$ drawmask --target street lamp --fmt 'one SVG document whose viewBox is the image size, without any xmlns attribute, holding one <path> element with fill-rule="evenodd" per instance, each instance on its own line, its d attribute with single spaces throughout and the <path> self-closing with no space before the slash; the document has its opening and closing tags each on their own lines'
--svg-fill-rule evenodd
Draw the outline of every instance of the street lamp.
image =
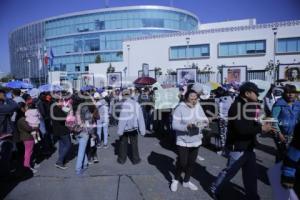
<svg viewBox="0 0 300 200">
<path fill-rule="evenodd" d="M 187 56 L 186 60 L 187 58 L 187 67 L 189 67 L 189 49 L 190 37 L 186 37 L 187 49 L 186 58 Z"/>
<path fill-rule="evenodd" d="M 277 27 L 273 27 L 272 29 L 273 31 L 274 39 L 273 43 L 274 41 L 273 56 L 273 66 L 274 64 L 273 69 L 273 74 L 274 72 L 273 77 L 275 83 L 276 80 L 276 65 L 275 67 L 276 63 L 276 58 L 275 60 L 276 52 L 276 39 L 277 31 Z"/>
<path fill-rule="evenodd" d="M 131 45 L 127 44 L 128 56 L 127 54 L 128 58 L 128 64 L 127 68 L 128 72 L 127 74 L 129 77 L 130 73 L 130 46 Z"/>
<path fill-rule="evenodd" d="M 29 74 L 28 75 L 29 79 L 29 83 L 31 83 L 31 61 L 28 57 L 27 63 L 28 61 L 28 70 Z"/>
</svg>

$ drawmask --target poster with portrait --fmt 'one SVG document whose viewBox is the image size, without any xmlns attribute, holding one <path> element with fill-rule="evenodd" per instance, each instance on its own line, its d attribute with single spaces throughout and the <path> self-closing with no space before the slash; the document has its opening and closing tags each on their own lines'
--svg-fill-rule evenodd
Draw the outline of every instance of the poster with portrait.
<svg viewBox="0 0 300 200">
<path fill-rule="evenodd" d="M 82 88 L 84 86 L 90 85 L 94 85 L 94 78 L 93 74 L 82 74 L 81 77 L 81 84 Z"/>
<path fill-rule="evenodd" d="M 114 72 L 112 73 L 107 73 L 107 80 L 108 86 L 115 87 L 121 87 L 122 85 L 122 73 L 120 72 Z"/>
<path fill-rule="evenodd" d="M 279 67 L 279 79 L 284 79 L 291 82 L 300 82 L 300 64 L 280 64 Z"/>
<path fill-rule="evenodd" d="M 143 63 L 142 66 L 142 76 L 144 77 L 148 77 L 149 75 L 149 64 L 145 63 Z"/>
<path fill-rule="evenodd" d="M 153 78 L 156 79 L 155 72 L 155 70 L 149 70 L 148 73 L 149 71 L 149 75 L 148 76 Z M 140 70 L 138 72 L 138 77 L 142 77 L 143 76 L 143 72 L 144 71 Z"/>
<path fill-rule="evenodd" d="M 188 82 L 196 82 L 196 75 L 197 73 L 196 68 L 180 68 L 176 70 L 177 72 L 177 85 L 187 85 Z"/>
<path fill-rule="evenodd" d="M 233 83 L 237 83 L 239 84 L 247 80 L 247 67 L 245 66 L 235 66 L 229 67 L 231 66 L 226 66 L 222 68 L 222 83 L 226 83 L 228 84 Z"/>
</svg>

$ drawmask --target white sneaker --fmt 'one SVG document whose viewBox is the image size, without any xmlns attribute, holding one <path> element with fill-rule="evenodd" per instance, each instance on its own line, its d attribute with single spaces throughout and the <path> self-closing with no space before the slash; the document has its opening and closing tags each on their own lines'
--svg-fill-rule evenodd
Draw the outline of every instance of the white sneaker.
<svg viewBox="0 0 300 200">
<path fill-rule="evenodd" d="M 178 188 L 178 181 L 176 180 L 172 180 L 172 182 L 170 188 L 172 192 L 176 192 Z"/>
<path fill-rule="evenodd" d="M 183 182 L 183 187 L 188 188 L 194 191 L 197 191 L 198 189 L 198 187 L 194 184 L 191 182 Z"/>
<path fill-rule="evenodd" d="M 30 170 L 31 170 L 33 174 L 37 173 L 37 170 L 33 168 L 30 168 Z"/>
<path fill-rule="evenodd" d="M 204 161 L 205 159 L 199 155 L 198 154 L 197 159 L 200 161 Z"/>
</svg>

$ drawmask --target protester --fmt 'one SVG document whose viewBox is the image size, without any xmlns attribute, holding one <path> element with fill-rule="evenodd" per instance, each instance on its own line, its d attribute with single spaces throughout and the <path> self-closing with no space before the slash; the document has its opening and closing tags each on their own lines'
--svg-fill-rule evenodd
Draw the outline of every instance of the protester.
<svg viewBox="0 0 300 200">
<path fill-rule="evenodd" d="M 97 108 L 100 116 L 101 116 L 99 120 L 97 120 L 97 132 L 99 140 L 98 144 L 98 148 L 100 148 L 102 147 L 101 143 L 102 135 L 102 129 L 103 131 L 103 146 L 106 150 L 108 147 L 108 134 L 109 116 L 108 109 L 109 109 L 107 101 L 104 99 L 108 96 L 107 92 L 103 91 L 101 94 L 97 93 L 94 94 L 94 98 L 95 98 L 97 102 L 96 105 Z"/>
<path fill-rule="evenodd" d="M 88 159 L 87 154 L 86 154 L 88 141 L 91 135 L 95 134 L 94 131 L 96 126 L 96 122 L 99 118 L 97 109 L 94 103 L 90 97 L 86 96 L 85 98 L 86 98 L 84 103 L 78 106 L 76 113 L 80 113 L 80 120 L 78 120 L 78 123 L 82 124 L 83 127 L 81 132 L 77 135 L 78 144 L 79 144 L 75 169 L 77 175 L 82 175 L 87 168 L 88 166 Z"/>
<path fill-rule="evenodd" d="M 10 168 L 11 167 L 10 163 L 12 155 L 13 147 L 12 139 L 13 133 L 14 128 L 12 123 L 11 118 L 13 114 L 19 107 L 17 103 L 11 99 L 7 99 L 6 97 L 6 93 L 4 90 L 0 90 L 0 150 L 0 167 L 1 165 L 0 176 L 7 176 L 5 175 L 9 174 Z"/>
<path fill-rule="evenodd" d="M 299 199 L 300 197 L 300 178 L 299 180 L 300 172 L 300 123 L 299 121 L 295 128 L 294 136 L 290 145 L 288 149 L 287 154 L 284 160 L 282 170 L 282 175 L 281 182 L 284 187 L 289 188 L 294 188 L 298 196 Z"/>
<path fill-rule="evenodd" d="M 218 154 L 220 155 L 225 153 L 225 144 L 227 136 L 228 118 L 228 112 L 230 107 L 234 100 L 228 91 L 227 91 L 221 87 L 218 87 L 219 90 L 216 95 L 216 100 L 215 98 L 218 108 L 218 120 L 219 134 L 217 142 Z"/>
<path fill-rule="evenodd" d="M 26 109 L 25 115 L 25 119 L 29 126 L 32 127 L 32 131 L 31 134 L 33 138 L 35 143 L 37 143 L 42 140 L 41 139 L 39 132 L 40 119 L 41 117 L 39 112 L 37 108 L 36 107 L 36 103 L 32 101 L 27 103 L 28 109 Z"/>
<path fill-rule="evenodd" d="M 33 151 L 34 147 L 34 143 L 35 143 L 33 135 L 31 133 L 33 130 L 38 131 L 38 127 L 33 127 L 29 126 L 28 122 L 26 121 L 25 114 L 28 109 L 28 107 L 25 103 L 21 102 L 20 105 L 20 109 L 17 115 L 18 115 L 17 128 L 19 132 L 20 136 L 20 140 L 23 142 L 25 149 L 24 155 L 24 159 L 23 166 L 28 168 L 34 173 L 38 172 L 33 167 L 31 164 L 31 158 Z"/>
<path fill-rule="evenodd" d="M 178 156 L 175 175 L 175 178 L 172 182 L 171 187 L 171 191 L 176 192 L 178 187 L 178 185 L 182 172 L 184 172 L 185 176 L 183 180 L 183 187 L 186 187 L 192 190 L 198 190 L 197 186 L 190 181 L 190 177 L 192 172 L 192 168 L 198 155 L 198 151 L 199 147 L 202 143 L 202 138 L 201 129 L 208 125 L 208 119 L 205 115 L 203 110 L 198 101 L 198 97 L 197 93 L 193 90 L 188 90 L 185 94 L 185 102 L 181 102 L 175 110 L 173 114 L 173 119 L 172 126 L 176 133 L 176 143 L 178 151 Z"/>
<path fill-rule="evenodd" d="M 127 155 L 128 137 L 129 138 L 132 150 L 132 159 L 133 164 L 137 164 L 141 162 L 138 149 L 138 130 L 141 135 L 145 135 L 146 130 L 145 129 L 145 123 L 142 110 L 139 104 L 135 101 L 130 98 L 130 92 L 127 88 L 122 91 L 123 101 L 121 105 L 121 109 L 119 119 L 117 132 L 120 137 L 119 152 L 117 162 L 123 165 L 126 161 Z"/>
<path fill-rule="evenodd" d="M 220 173 L 214 182 L 211 187 L 211 192 L 215 199 L 219 199 L 222 188 L 236 175 L 240 168 L 242 168 L 243 173 L 242 173 L 246 196 L 246 199 L 253 200 L 259 199 L 257 191 L 257 181 L 256 158 L 255 152 L 253 151 L 255 144 L 257 134 L 259 133 L 272 131 L 271 123 L 260 124 L 258 120 L 258 110 L 259 106 L 258 99 L 259 94 L 262 90 L 257 87 L 257 85 L 251 82 L 245 82 L 240 87 L 240 93 L 231 106 L 228 115 L 228 130 L 226 144 L 225 148 L 229 151 L 227 167 Z"/>
<path fill-rule="evenodd" d="M 277 133 L 274 138 L 275 143 L 277 148 L 276 162 L 283 160 L 284 157 L 286 153 L 288 146 L 291 141 L 295 127 L 295 126 L 300 120 L 300 101 L 297 100 L 297 93 L 298 93 L 295 86 L 294 85 L 290 85 L 286 84 L 284 88 L 284 92 L 282 96 L 282 98 L 278 99 L 276 103 L 274 105 L 272 110 L 272 114 L 273 118 L 277 119 L 278 121 L 276 128 L 277 128 Z"/>
<path fill-rule="evenodd" d="M 58 168 L 64 170 L 68 168 L 65 165 L 66 158 L 68 154 L 71 147 L 70 133 L 69 129 L 65 126 L 65 122 L 67 115 L 67 113 L 62 110 L 63 105 L 60 98 L 58 98 L 57 101 L 53 107 L 53 112 L 52 110 L 53 116 L 51 116 L 52 120 L 53 128 L 53 133 L 57 138 L 59 143 L 58 158 L 55 165 Z"/>
<path fill-rule="evenodd" d="M 143 112 L 144 120 L 145 118 L 146 131 L 150 131 L 151 117 L 151 110 L 153 106 L 153 102 L 154 102 L 153 98 L 150 94 L 149 88 L 147 86 L 142 92 L 139 97 L 138 100 L 138 102 L 141 106 Z"/>
</svg>

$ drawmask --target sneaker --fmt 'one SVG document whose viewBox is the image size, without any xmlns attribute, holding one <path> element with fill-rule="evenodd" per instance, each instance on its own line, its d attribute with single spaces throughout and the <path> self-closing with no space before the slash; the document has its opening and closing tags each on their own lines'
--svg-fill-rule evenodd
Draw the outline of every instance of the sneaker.
<svg viewBox="0 0 300 200">
<path fill-rule="evenodd" d="M 38 172 L 36 169 L 32 168 L 29 169 L 32 171 L 33 175 L 34 174 Z"/>
<path fill-rule="evenodd" d="M 183 182 L 183 187 L 188 188 L 191 190 L 196 191 L 198 190 L 198 187 L 194 184 L 191 182 Z"/>
<path fill-rule="evenodd" d="M 66 166 L 62 164 L 57 164 L 56 162 L 55 166 L 60 169 L 65 170 L 69 167 L 66 167 Z"/>
<path fill-rule="evenodd" d="M 40 164 L 35 163 L 33 168 L 36 169 L 40 168 Z"/>
<path fill-rule="evenodd" d="M 172 180 L 172 182 L 170 188 L 172 192 L 176 192 L 178 188 L 178 183 L 180 183 L 176 180 Z"/>
<path fill-rule="evenodd" d="M 133 161 L 133 164 L 136 165 L 140 163 L 141 163 L 141 159 L 140 159 L 136 161 Z"/>
<path fill-rule="evenodd" d="M 200 161 L 204 161 L 205 159 L 199 155 L 198 154 L 197 159 Z"/>
<path fill-rule="evenodd" d="M 99 149 L 102 148 L 102 144 L 97 144 L 97 148 Z"/>
<path fill-rule="evenodd" d="M 105 149 L 109 148 L 108 147 L 108 145 L 106 144 L 102 147 Z"/>
<path fill-rule="evenodd" d="M 97 157 L 96 156 L 93 160 L 94 163 L 98 163 L 99 161 Z"/>
</svg>

